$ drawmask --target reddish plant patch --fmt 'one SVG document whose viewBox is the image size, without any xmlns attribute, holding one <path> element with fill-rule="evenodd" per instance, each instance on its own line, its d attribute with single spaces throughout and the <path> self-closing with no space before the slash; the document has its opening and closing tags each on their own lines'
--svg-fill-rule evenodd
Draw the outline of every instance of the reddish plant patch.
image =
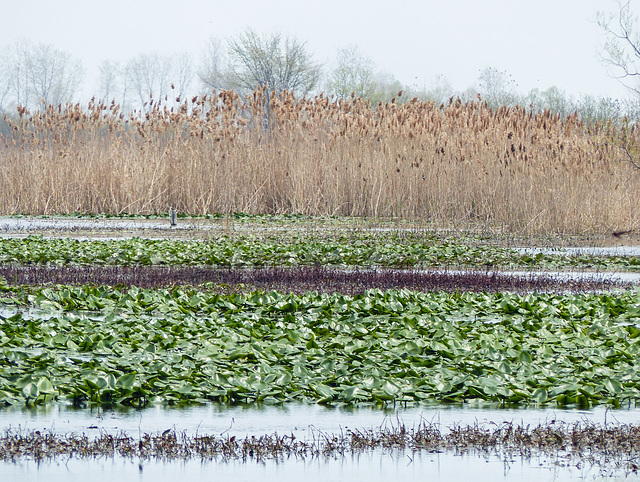
<svg viewBox="0 0 640 482">
<path fill-rule="evenodd" d="M 307 291 L 330 292 L 340 292 L 344 294 L 358 294 L 370 289 L 407 289 L 423 291 L 473 291 L 494 292 L 569 291 L 574 292 L 611 289 L 625 285 L 595 276 L 590 279 L 563 280 L 551 275 L 521 275 L 484 271 L 423 271 L 417 270 L 367 269 L 345 270 L 323 267 L 226 269 L 199 267 L 133 267 L 111 266 L 101 267 L 18 265 L 0 265 L 0 275 L 11 285 L 82 284 L 137 286 L 141 288 L 156 288 L 174 285 L 197 285 L 212 282 L 224 291 L 233 291 L 259 289 L 298 293 Z"/>
</svg>

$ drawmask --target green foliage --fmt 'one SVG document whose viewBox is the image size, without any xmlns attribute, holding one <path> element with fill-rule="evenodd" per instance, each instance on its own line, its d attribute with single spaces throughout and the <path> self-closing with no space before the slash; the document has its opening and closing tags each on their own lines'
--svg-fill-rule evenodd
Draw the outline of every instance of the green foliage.
<svg viewBox="0 0 640 482">
<path fill-rule="evenodd" d="M 211 241 L 155 240 L 140 238 L 109 240 L 81 240 L 65 238 L 51 239 L 33 236 L 21 239 L 11 238 L 0 239 L 0 263 L 15 262 L 25 264 L 148 266 L 152 265 L 215 266 L 231 267 L 252 266 L 292 266 L 311 265 L 412 268 L 451 267 L 553 269 L 579 268 L 584 269 L 619 269 L 640 270 L 640 258 L 632 256 L 614 256 L 523 254 L 511 249 L 487 245 L 474 245 L 440 239 L 433 235 L 410 235 L 355 233 L 324 237 L 314 236 L 222 236 Z"/>
<path fill-rule="evenodd" d="M 373 290 L 357 296 L 308 294 L 300 296 L 270 292 L 224 295 L 184 288 L 156 291 L 133 288 L 126 291 L 92 287 L 58 287 L 19 292 L 2 302 L 5 308 L 0 313 L 0 401 L 5 404 L 40 404 L 59 399 L 84 404 L 143 406 L 151 401 L 172 404 L 201 403 L 212 400 L 233 403 L 278 403 L 292 400 L 336 404 L 419 402 L 428 401 L 457 402 L 475 399 L 512 404 L 590 405 L 635 403 L 640 397 L 640 376 L 637 367 L 640 333 L 640 294 L 633 292 L 595 295 L 429 293 Z"/>
</svg>

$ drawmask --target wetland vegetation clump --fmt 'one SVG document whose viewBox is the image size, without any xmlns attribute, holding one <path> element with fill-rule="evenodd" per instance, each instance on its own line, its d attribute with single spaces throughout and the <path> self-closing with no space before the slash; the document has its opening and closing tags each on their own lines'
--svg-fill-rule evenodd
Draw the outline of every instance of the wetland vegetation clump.
<svg viewBox="0 0 640 482">
<path fill-rule="evenodd" d="M 23 238 L 0 238 L 0 267 L 10 269 L 16 265 L 81 266 L 98 267 L 121 266 L 206 267 L 211 268 L 304 267 L 382 269 L 386 268 L 407 269 L 471 269 L 475 271 L 499 269 L 542 270 L 625 270 L 632 271 L 640 269 L 640 256 L 607 256 L 583 254 L 574 255 L 562 254 L 529 253 L 468 237 L 438 236 L 431 233 L 374 232 L 356 231 L 349 233 L 302 233 L 220 235 L 203 240 L 127 238 L 100 240 L 95 239 L 47 238 L 40 236 L 30 236 Z"/>
<path fill-rule="evenodd" d="M 340 293 L 281 293 L 274 290 L 220 294 L 220 290 L 182 286 L 159 289 L 60 286 L 15 288 L 4 286 L 3 309 L 0 313 L 0 403 L 7 405 L 40 405 L 62 400 L 77 406 L 144 406 L 155 403 L 178 405 L 218 402 L 237 404 L 298 401 L 335 405 L 401 405 L 435 402 L 492 401 L 508 406 L 634 406 L 640 399 L 636 362 L 640 349 L 640 294 L 634 291 L 594 293 L 422 292 L 403 289 L 382 291 L 375 289 L 351 296 Z"/>
<path fill-rule="evenodd" d="M 552 421 L 535 427 L 518 425 L 510 422 L 456 426 L 442 429 L 436 424 L 423 422 L 413 427 L 398 424 L 363 430 L 346 429 L 340 433 L 325 433 L 311 429 L 311 435 L 304 438 L 288 435 L 270 434 L 258 436 L 190 435 L 169 429 L 157 434 L 144 433 L 134 437 L 123 432 L 115 434 L 102 433 L 95 437 L 75 433 L 61 435 L 48 431 L 27 431 L 8 429 L 0 436 L 0 460 L 7 462 L 18 462 L 25 459 L 40 461 L 76 458 L 124 458 L 142 461 L 150 459 L 169 461 L 194 459 L 224 461 L 237 460 L 248 461 L 285 460 L 289 458 L 334 458 L 374 451 L 382 451 L 389 454 L 400 453 L 412 457 L 422 452 L 452 452 L 456 454 L 478 454 L 496 457 L 508 464 L 515 456 L 527 461 L 542 455 L 555 458 L 562 464 L 586 464 L 603 469 L 636 474 L 640 466 L 640 429 L 637 425 L 617 424 L 599 425 L 587 422 L 571 423 Z"/>
<path fill-rule="evenodd" d="M 421 291 L 457 291 L 492 292 L 506 291 L 524 293 L 533 291 L 548 292 L 574 292 L 619 289 L 629 286 L 621 282 L 611 281 L 595 273 L 590 278 L 564 279 L 552 275 L 516 274 L 501 273 L 497 271 L 479 271 L 360 269 L 349 270 L 320 267 L 274 268 L 226 268 L 189 267 L 107 266 L 100 267 L 40 265 L 0 265 L 0 277 L 13 286 L 64 285 L 104 285 L 150 289 L 182 285 L 213 285 L 210 289 L 217 286 L 221 293 L 271 290 L 302 295 L 309 291 L 324 293 L 362 294 L 371 289 L 407 289 Z"/>
<path fill-rule="evenodd" d="M 609 121 L 586 123 L 575 114 L 564 117 L 549 111 L 535 112 L 520 106 L 492 108 L 484 102 L 452 100 L 447 106 L 412 98 L 409 102 L 372 105 L 360 98 L 337 102 L 321 94 L 313 98 L 297 98 L 289 92 L 268 95 L 262 88 L 245 97 L 228 90 L 183 100 L 178 108 L 152 100 L 147 109 L 129 114 L 120 112 L 120 106 L 91 101 L 86 108 L 76 105 L 49 106 L 33 113 L 21 107 L 18 118 L 9 120 L 12 132 L 2 139 L 3 175 L 0 179 L 0 212 L 8 214 L 130 213 L 144 214 L 165 212 L 170 205 L 181 213 L 204 214 L 233 212 L 403 218 L 425 220 L 434 227 L 495 229 L 513 233 L 612 233 L 639 229 L 634 201 L 640 197 L 637 168 L 624 155 L 637 149 L 638 129 Z M 269 119 L 268 132 L 262 127 L 265 118 Z"/>
</svg>

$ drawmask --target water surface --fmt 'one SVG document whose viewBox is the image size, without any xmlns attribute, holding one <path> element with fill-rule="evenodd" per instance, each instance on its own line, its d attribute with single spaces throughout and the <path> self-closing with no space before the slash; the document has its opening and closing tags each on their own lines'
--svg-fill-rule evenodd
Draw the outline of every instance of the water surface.
<svg viewBox="0 0 640 482">
<path fill-rule="evenodd" d="M 424 422 L 436 424 L 442 432 L 455 425 L 494 424 L 509 423 L 534 426 L 554 421 L 573 422 L 589 422 L 602 425 L 610 423 L 640 424 L 640 409 L 632 408 L 612 410 L 600 405 L 589 410 L 544 408 L 520 408 L 514 409 L 492 408 L 486 404 L 442 405 L 410 407 L 406 408 L 389 406 L 385 409 L 373 407 L 349 408 L 333 408 L 315 404 L 288 403 L 274 406 L 264 405 L 232 406 L 216 404 L 178 408 L 151 407 L 140 410 L 133 409 L 125 410 L 75 409 L 61 403 L 32 409 L 10 408 L 0 410 L 0 427 L 9 427 L 27 430 L 48 430 L 59 434 L 72 433 L 97 434 L 102 431 L 111 434 L 123 432 L 133 436 L 143 433 L 156 434 L 168 429 L 189 434 L 226 435 L 239 437 L 277 433 L 281 435 L 293 433 L 299 438 L 311 437 L 319 432 L 328 433 L 338 433 L 346 429 L 374 429 L 391 425 L 412 427 Z"/>
<path fill-rule="evenodd" d="M 290 458 L 258 462 L 254 460 L 172 461 L 115 458 L 77 459 L 60 458 L 39 463 L 29 460 L 21 460 L 16 463 L 0 463 L 0 480 L 48 481 L 114 481 L 194 480 L 275 481 L 290 480 L 310 482 L 321 481 L 436 481 L 469 480 L 478 481 L 605 480 L 635 480 L 633 475 L 627 479 L 624 471 L 593 466 L 564 454 L 550 456 L 536 455 L 528 459 L 515 456 L 500 456 L 477 453 L 458 455 L 451 452 L 437 453 L 377 449 L 366 453 L 316 458 Z M 142 433 L 158 433 L 168 428 L 189 434 L 230 435 L 295 434 L 297 438 L 311 438 L 319 433 L 340 433 L 348 428 L 361 430 L 403 423 L 409 427 L 425 421 L 438 424 L 443 431 L 452 426 L 476 424 L 489 427 L 505 422 L 528 425 L 546 424 L 555 420 L 569 422 L 591 422 L 599 424 L 636 423 L 640 420 L 640 409 L 607 410 L 604 406 L 588 410 L 566 409 L 504 409 L 470 405 L 375 409 L 371 408 L 333 408 L 309 404 L 289 404 L 282 406 L 259 406 L 235 407 L 213 404 L 182 409 L 155 407 L 139 410 L 77 410 L 58 404 L 53 406 L 26 410 L 14 408 L 0 411 L 0 426 L 14 429 L 50 431 L 61 434 L 69 432 L 91 434 L 125 432 L 135 437 Z"/>
</svg>

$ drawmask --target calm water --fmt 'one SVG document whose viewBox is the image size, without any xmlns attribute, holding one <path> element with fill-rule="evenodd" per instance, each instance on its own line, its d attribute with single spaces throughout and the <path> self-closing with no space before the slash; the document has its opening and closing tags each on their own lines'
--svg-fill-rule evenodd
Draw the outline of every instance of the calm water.
<svg viewBox="0 0 640 482">
<path fill-rule="evenodd" d="M 170 428 L 190 434 L 231 435 L 295 434 L 298 439 L 311 438 L 319 431 L 326 433 L 337 433 L 345 429 L 370 429 L 403 423 L 409 427 L 426 421 L 438 424 L 443 431 L 454 425 L 485 424 L 489 427 L 494 423 L 509 422 L 534 426 L 556 420 L 569 422 L 586 421 L 597 423 L 640 423 L 640 409 L 610 410 L 599 407 L 590 410 L 496 409 L 477 406 L 443 406 L 385 410 L 370 408 L 338 409 L 306 404 L 288 404 L 283 407 L 231 407 L 212 405 L 169 410 L 158 407 L 127 411 L 76 410 L 60 405 L 30 410 L 10 409 L 0 411 L 0 427 L 24 430 L 34 430 L 93 435 L 125 432 L 135 437 L 142 433 L 158 433 Z M 576 468 L 577 461 L 561 457 L 535 457 L 529 460 L 518 458 L 506 461 L 482 455 L 456 455 L 452 453 L 413 453 L 409 451 L 386 453 L 379 450 L 363 454 L 319 459 L 287 459 L 278 462 L 206 461 L 195 460 L 171 462 L 122 459 L 67 460 L 63 458 L 39 464 L 32 461 L 0 464 L 0 480 L 33 481 L 109 481 L 198 480 L 271 481 L 292 480 L 299 481 L 364 480 L 368 482 L 398 480 L 446 481 L 467 479 L 475 481 L 600 480 L 635 480 L 635 476 L 626 478 L 623 473 L 606 474 L 599 468 L 586 465 Z"/>
<path fill-rule="evenodd" d="M 220 481 L 231 480 L 238 482 L 258 480 L 262 482 L 291 481 L 317 482 L 346 481 L 386 482 L 397 481 L 468 481 L 479 482 L 502 481 L 516 481 L 617 480 L 636 480 L 621 474 L 607 474 L 596 468 L 586 467 L 568 469 L 566 460 L 536 458 L 529 461 L 516 460 L 505 462 L 479 456 L 456 456 L 448 454 L 412 454 L 410 459 L 406 454 L 390 455 L 375 453 L 329 460 L 288 460 L 278 463 L 272 461 L 264 463 L 249 462 L 203 463 L 194 461 L 173 463 L 126 461 L 119 460 L 71 461 L 40 464 L 29 462 L 0 466 L 0 477 L 4 480 L 36 482 L 72 482 L 79 481 L 104 482 L 117 480 L 121 482 L 134 481 Z"/>
<path fill-rule="evenodd" d="M 587 255 L 596 256 L 640 256 L 640 246 L 603 246 L 599 247 L 577 247 L 555 248 L 539 248 L 535 247 L 519 248 L 515 250 L 527 254 L 537 254 L 575 256 Z"/>
<path fill-rule="evenodd" d="M 478 405 L 467 405 L 377 409 L 379 408 L 332 408 L 313 404 L 291 403 L 283 406 L 228 406 L 215 404 L 184 408 L 172 408 L 152 407 L 141 410 L 78 410 L 59 404 L 27 410 L 12 408 L 0 410 L 0 428 L 18 428 L 26 430 L 48 430 L 61 434 L 73 432 L 91 434 L 100 432 L 112 434 L 124 432 L 136 437 L 139 433 L 159 433 L 169 428 L 192 435 L 198 434 L 239 436 L 294 433 L 297 438 L 312 437 L 314 432 L 336 433 L 347 428 L 356 429 L 372 429 L 402 423 L 409 428 L 425 421 L 437 424 L 441 431 L 456 424 L 466 425 L 510 422 L 516 424 L 532 425 L 545 424 L 555 420 L 568 422 L 587 421 L 599 424 L 611 423 L 640 424 L 640 409 L 608 410 L 602 406 L 588 410 L 566 409 L 501 409 Z"/>
</svg>

